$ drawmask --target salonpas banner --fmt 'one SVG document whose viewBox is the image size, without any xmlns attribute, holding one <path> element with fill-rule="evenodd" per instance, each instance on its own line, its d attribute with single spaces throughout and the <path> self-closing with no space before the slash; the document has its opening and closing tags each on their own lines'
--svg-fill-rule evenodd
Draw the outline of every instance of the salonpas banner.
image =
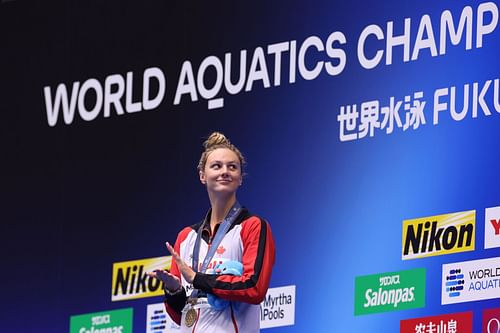
<svg viewBox="0 0 500 333">
<path fill-rule="evenodd" d="M 424 268 L 417 269 L 355 277 L 355 315 L 359 315 L 415 308 L 420 308 L 425 306 L 425 281 L 426 272 Z"/>
<path fill-rule="evenodd" d="M 70 333 L 132 333 L 133 313 L 133 307 L 124 309 L 93 313 L 71 316 L 70 321 Z"/>
</svg>

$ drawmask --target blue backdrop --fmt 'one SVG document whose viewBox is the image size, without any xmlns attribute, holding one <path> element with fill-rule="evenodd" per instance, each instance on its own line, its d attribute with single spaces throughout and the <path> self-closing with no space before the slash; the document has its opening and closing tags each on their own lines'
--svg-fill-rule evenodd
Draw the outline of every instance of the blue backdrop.
<svg viewBox="0 0 500 333">
<path fill-rule="evenodd" d="M 483 97 L 492 114 L 486 117 L 479 106 L 477 119 L 472 117 L 472 83 L 478 82 L 480 91 L 486 81 L 499 78 L 500 28 L 484 35 L 481 48 L 477 48 L 477 11 L 480 1 L 401 2 L 397 1 L 284 1 L 246 4 L 230 2 L 202 4 L 179 1 L 65 1 L 31 3 L 18 0 L 2 2 L 0 14 L 2 61 L 0 74 L 2 155 L 2 332 L 68 332 L 70 315 L 134 307 L 134 332 L 145 332 L 146 304 L 160 302 L 162 297 L 110 302 L 111 268 L 114 262 L 167 255 L 163 241 L 173 242 L 181 227 L 199 221 L 208 207 L 206 192 L 198 179 L 196 168 L 203 139 L 213 130 L 223 131 L 245 154 L 248 161 L 247 176 L 239 194 L 240 202 L 270 221 L 276 243 L 277 256 L 270 287 L 296 285 L 295 326 L 267 329 L 271 332 L 398 332 L 401 319 L 473 310 L 475 332 L 480 332 L 482 309 L 498 307 L 498 299 L 441 306 L 441 264 L 498 256 L 498 249 L 484 250 L 484 208 L 500 205 L 497 174 L 500 115 L 494 108 L 494 82 Z M 345 51 L 346 67 L 335 77 L 324 71 L 311 81 L 297 75 L 295 83 L 289 83 L 289 58 L 283 52 L 281 85 L 273 85 L 275 59 L 266 54 L 271 86 L 265 89 L 262 79 L 255 81 L 251 90 L 232 95 L 223 91 L 216 97 L 224 97 L 224 108 L 209 110 L 205 100 L 192 101 L 186 93 L 178 106 L 173 104 L 181 68 L 186 59 L 192 62 L 195 77 L 201 62 L 211 54 L 222 60 L 227 52 L 237 59 L 242 49 L 248 50 L 247 70 L 255 48 L 295 40 L 298 48 L 309 36 L 318 36 L 324 44 L 333 31 L 343 32 L 347 43 L 337 46 Z M 159 67 L 166 77 L 165 100 L 155 109 L 106 118 L 101 115 L 91 121 L 83 121 L 77 112 L 73 123 L 48 126 L 43 87 L 50 86 L 53 94 L 60 82 L 70 88 L 74 82 L 95 78 L 103 84 L 107 75 L 132 71 L 137 79 L 133 98 L 140 99 L 143 70 L 152 67 Z M 472 6 L 472 49 L 466 50 L 465 33 L 457 46 L 448 42 L 445 54 L 432 57 L 428 47 L 421 50 L 416 60 L 403 62 L 403 47 L 394 47 L 392 64 L 386 66 L 385 59 L 373 69 L 362 68 L 357 57 L 357 41 L 364 28 L 375 23 L 386 34 L 388 21 L 394 22 L 395 34 L 403 34 L 404 18 L 411 18 L 410 47 L 412 54 L 422 15 L 429 15 L 439 53 L 440 18 L 445 9 L 451 12 L 456 27 L 464 6 Z M 405 261 L 401 260 L 402 220 L 476 209 L 476 251 Z M 423 308 L 354 317 L 354 281 L 357 276 L 426 267 L 426 304 Z M 338 118 L 342 106 L 377 100 L 386 107 L 392 95 L 397 101 L 422 90 L 426 123 L 415 130 L 396 128 L 392 134 L 376 128 L 374 136 L 342 143 Z M 457 110 L 463 106 L 463 84 L 470 84 L 469 112 L 462 121 L 453 121 L 448 110 L 439 113 L 439 124 L 433 124 L 433 95 L 436 89 L 457 86 Z M 331 61 L 325 53 L 310 48 L 306 57 L 305 66 L 311 70 L 318 61 Z M 387 44 L 371 35 L 364 49 L 370 58 Z M 214 70 L 206 76 L 207 86 L 214 82 Z M 90 109 L 96 98 L 91 95 L 86 103 Z M 493 19 L 487 13 L 485 24 Z"/>
</svg>

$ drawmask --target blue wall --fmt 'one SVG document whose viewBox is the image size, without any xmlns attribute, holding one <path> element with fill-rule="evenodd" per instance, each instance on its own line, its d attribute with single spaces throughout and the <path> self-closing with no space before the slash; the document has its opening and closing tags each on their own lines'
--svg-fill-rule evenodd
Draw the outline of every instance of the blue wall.
<svg viewBox="0 0 500 333">
<path fill-rule="evenodd" d="M 111 267 L 114 262 L 167 255 L 163 241 L 173 242 L 180 227 L 199 221 L 208 207 L 207 195 L 197 179 L 196 167 L 203 139 L 213 130 L 223 131 L 248 157 L 248 175 L 239 194 L 240 202 L 270 221 L 277 245 L 277 260 L 270 286 L 297 285 L 295 326 L 268 329 L 273 332 L 398 332 L 401 319 L 473 310 L 475 331 L 480 332 L 482 310 L 498 306 L 498 299 L 441 306 L 441 264 L 498 256 L 498 249 L 484 250 L 484 208 L 500 205 L 497 143 L 500 136 L 500 114 L 494 108 L 493 81 L 484 98 L 492 114 L 486 117 L 479 107 L 477 118 L 472 118 L 472 82 L 478 82 L 480 91 L 486 81 L 499 78 L 500 27 L 484 36 L 482 48 L 477 48 L 477 9 L 480 2 L 464 1 L 404 2 L 282 1 L 263 4 L 219 3 L 210 5 L 179 2 L 79 1 L 29 4 L 20 0 L 2 3 L 0 14 L 2 61 L 0 79 L 2 126 L 2 216 L 3 290 L 2 332 L 68 332 L 70 315 L 127 307 L 134 307 L 134 332 L 145 332 L 145 304 L 161 301 L 161 297 L 117 302 L 110 301 Z M 178 105 L 173 104 L 182 64 L 189 59 L 195 71 L 206 57 L 214 55 L 223 60 L 226 52 L 237 58 L 241 49 L 248 50 L 247 70 L 255 48 L 293 40 L 299 45 L 312 35 L 324 42 L 334 30 L 344 33 L 347 43 L 336 46 L 345 51 L 346 64 L 340 75 L 331 76 L 324 70 L 313 80 L 304 80 L 298 73 L 294 84 L 288 81 L 289 58 L 283 54 L 281 85 L 274 85 L 274 58 L 266 54 L 271 86 L 264 89 L 262 81 L 255 81 L 251 91 L 231 95 L 223 90 L 216 97 L 224 97 L 224 107 L 208 111 L 206 99 L 194 102 L 185 94 Z M 106 118 L 101 114 L 93 121 L 84 121 L 77 115 L 70 125 L 60 119 L 55 126 L 48 126 L 43 87 L 50 86 L 53 93 L 58 85 L 95 78 L 102 83 L 111 74 L 135 73 L 134 97 L 140 100 L 143 70 L 158 66 L 167 78 L 165 100 L 155 109 Z M 357 41 L 363 28 L 376 23 L 386 34 L 387 22 L 394 21 L 395 32 L 401 35 L 405 18 L 411 18 L 410 44 L 412 52 L 422 15 L 429 15 L 439 51 L 440 16 L 446 10 L 451 11 L 456 26 L 465 5 L 472 7 L 472 49 L 466 50 L 464 35 L 457 46 L 448 42 L 446 53 L 433 57 L 428 48 L 421 50 L 417 60 L 404 62 L 402 47 L 394 47 L 393 63 L 365 70 L 357 60 Z M 476 251 L 405 261 L 401 260 L 402 220 L 476 209 Z M 426 267 L 427 287 L 425 308 L 354 317 L 354 281 L 356 276 Z M 420 90 L 424 95 L 426 124 L 414 129 L 395 128 L 392 134 L 376 128 L 374 136 L 342 143 L 337 117 L 342 106 L 376 100 L 385 107 L 393 95 L 397 101 Z M 461 122 L 452 119 L 448 110 L 439 113 L 439 124 L 433 124 L 434 91 L 441 88 L 457 86 L 457 108 L 462 106 L 463 84 L 470 84 L 469 112 Z M 331 61 L 325 53 L 309 49 L 305 65 L 311 69 L 319 61 Z M 386 44 L 371 37 L 365 48 L 370 57 Z M 207 85 L 215 80 L 213 70 L 206 77 Z M 88 95 L 87 102 L 90 109 L 95 97 Z"/>
</svg>

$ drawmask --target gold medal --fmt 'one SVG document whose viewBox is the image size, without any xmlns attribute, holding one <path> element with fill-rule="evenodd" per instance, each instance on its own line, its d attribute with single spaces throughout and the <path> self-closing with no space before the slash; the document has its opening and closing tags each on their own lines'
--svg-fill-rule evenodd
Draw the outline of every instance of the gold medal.
<svg viewBox="0 0 500 333">
<path fill-rule="evenodd" d="M 197 311 L 193 308 L 192 308 L 188 310 L 185 316 L 185 323 L 187 327 L 191 327 L 196 322 L 197 318 Z"/>
</svg>

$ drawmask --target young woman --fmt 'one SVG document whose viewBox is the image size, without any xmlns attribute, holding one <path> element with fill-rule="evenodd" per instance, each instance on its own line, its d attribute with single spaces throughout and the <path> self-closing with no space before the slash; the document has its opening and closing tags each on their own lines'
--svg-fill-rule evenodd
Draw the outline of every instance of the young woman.
<svg viewBox="0 0 500 333">
<path fill-rule="evenodd" d="M 198 224 L 184 228 L 179 234 L 173 247 L 167 242 L 167 247 L 173 258 L 170 272 L 164 271 L 155 271 L 149 274 L 163 281 L 165 285 L 166 308 L 171 318 L 181 326 L 181 332 L 223 333 L 228 332 L 250 333 L 259 332 L 260 303 L 264 298 L 268 288 L 275 257 L 275 248 L 271 230 L 267 222 L 252 214 L 238 203 L 235 193 L 242 184 L 244 158 L 240 151 L 221 133 L 213 132 L 204 143 L 205 149 L 201 156 L 198 166 L 200 182 L 206 186 L 211 207 L 203 221 Z M 229 275 L 217 268 L 236 262 L 242 271 Z M 213 302 L 214 298 L 222 301 L 223 306 L 215 307 Z"/>
</svg>

